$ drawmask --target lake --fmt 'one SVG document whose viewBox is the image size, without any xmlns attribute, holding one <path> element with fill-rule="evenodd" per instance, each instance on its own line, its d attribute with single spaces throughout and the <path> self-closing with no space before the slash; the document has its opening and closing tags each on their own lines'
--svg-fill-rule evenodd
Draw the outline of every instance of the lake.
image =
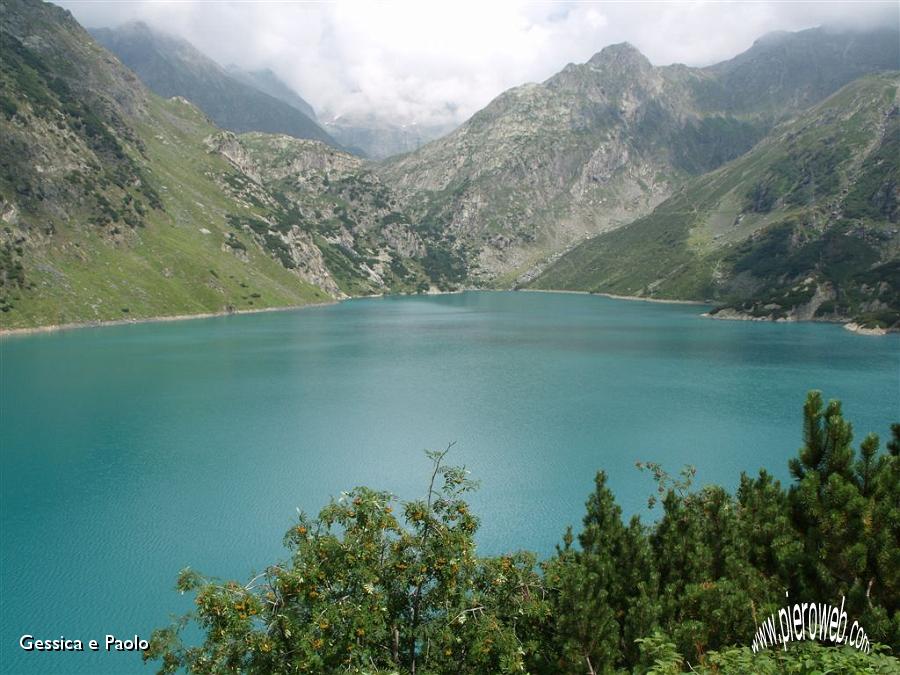
<svg viewBox="0 0 900 675">
<path fill-rule="evenodd" d="M 696 465 L 698 482 L 736 486 L 740 472 L 766 468 L 787 481 L 787 461 L 801 445 L 801 408 L 808 389 L 842 400 L 859 439 L 870 430 L 886 438 L 890 422 L 900 419 L 900 339 L 860 337 L 833 325 L 714 321 L 701 318 L 702 307 L 631 302 L 584 295 L 476 292 L 457 295 L 360 299 L 326 307 L 178 322 L 137 324 L 8 338 L 0 341 L 0 402 L 2 566 L 0 573 L 0 656 L 5 672 L 148 672 L 137 654 L 24 653 L 18 637 L 100 639 L 106 634 L 145 636 L 191 604 L 173 590 L 176 573 L 187 565 L 209 574 L 241 579 L 284 556 L 281 538 L 299 509 L 314 513 L 341 491 L 362 483 L 412 499 L 423 495 L 429 474 L 423 450 L 457 442 L 448 459 L 467 466 L 482 485 L 471 501 L 483 522 L 477 539 L 482 554 L 526 547 L 548 556 L 569 524 L 578 524 L 596 471 L 603 468 L 625 514 L 643 513 L 654 483 L 634 467 L 636 460 L 658 460 L 673 473 L 684 464 Z"/>
</svg>

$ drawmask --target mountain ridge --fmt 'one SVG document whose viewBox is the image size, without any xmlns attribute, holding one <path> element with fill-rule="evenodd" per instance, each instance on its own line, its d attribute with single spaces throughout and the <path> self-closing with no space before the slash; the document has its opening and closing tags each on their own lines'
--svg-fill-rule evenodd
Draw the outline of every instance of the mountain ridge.
<svg viewBox="0 0 900 675">
<path fill-rule="evenodd" d="M 237 78 L 185 40 L 153 28 L 142 22 L 133 22 L 114 29 L 98 28 L 89 31 L 97 41 L 119 57 L 125 65 L 132 69 L 151 90 L 163 97 L 181 96 L 195 103 L 219 126 L 236 132 L 265 131 L 319 140 L 338 147 L 338 143 L 311 118 L 298 107 L 262 90 L 256 78 L 250 73 Z M 270 82 L 268 88 L 278 85 Z"/>
<path fill-rule="evenodd" d="M 414 234 L 388 189 L 367 173 L 360 160 L 319 141 L 256 133 L 237 135 L 217 128 L 200 108 L 183 97 L 161 99 L 100 45 L 64 9 L 31 0 L 9 0 L 0 16 L 0 265 L 0 319 L 3 329 L 225 312 L 324 302 L 352 295 L 425 290 L 445 284 L 442 251 Z"/>
<path fill-rule="evenodd" d="M 455 128 L 454 124 L 419 125 L 415 124 L 402 125 L 381 118 L 374 114 L 360 115 L 347 114 L 335 116 L 324 122 L 323 126 L 344 146 L 356 149 L 361 156 L 378 161 L 417 150 L 425 144 L 450 132 Z"/>
<path fill-rule="evenodd" d="M 229 64 L 225 69 L 231 76 L 271 96 L 284 102 L 300 111 L 312 120 L 318 122 L 317 116 L 311 104 L 304 99 L 292 88 L 283 81 L 269 68 L 253 70 L 245 70 L 233 64 Z"/>
<path fill-rule="evenodd" d="M 754 52 L 711 67 L 653 66 L 636 48 L 626 43 L 606 47 L 584 64 L 570 64 L 544 82 L 522 85 L 502 93 L 451 134 L 412 153 L 383 162 L 379 171 L 401 191 L 407 209 L 420 219 L 446 229 L 479 253 L 469 262 L 479 282 L 503 287 L 532 276 L 535 270 L 582 238 L 624 225 L 645 214 L 694 175 L 709 171 L 747 151 L 782 118 L 794 114 L 849 81 L 855 73 L 898 66 L 897 31 L 875 31 L 876 40 L 863 40 L 858 33 L 830 34 L 813 28 L 788 39 L 804 44 L 817 38 L 831 40 L 819 49 L 824 61 L 814 68 L 831 74 L 817 85 L 799 92 L 789 79 L 764 96 L 760 105 L 752 88 L 745 98 L 730 97 L 728 87 L 758 83 L 752 76 L 766 69 L 773 48 L 758 44 Z M 782 69 L 789 72 L 803 50 L 778 47 L 789 63 Z M 852 62 L 840 68 L 830 68 L 838 53 Z"/>
</svg>

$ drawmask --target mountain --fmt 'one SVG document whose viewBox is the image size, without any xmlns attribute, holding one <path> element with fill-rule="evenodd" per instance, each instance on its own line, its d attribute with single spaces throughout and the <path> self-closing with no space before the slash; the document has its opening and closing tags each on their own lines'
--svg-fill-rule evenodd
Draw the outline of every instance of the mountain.
<svg viewBox="0 0 900 675">
<path fill-rule="evenodd" d="M 421 290 L 446 285 L 454 273 L 452 256 L 414 232 L 391 192 L 355 158 L 317 141 L 255 133 L 238 136 L 215 127 L 201 110 L 181 96 L 165 100 L 148 90 L 135 75 L 92 39 L 64 9 L 34 0 L 8 0 L 0 20 L 0 327 L 11 328 L 299 305 L 357 294 Z"/>
<path fill-rule="evenodd" d="M 469 274 L 477 283 L 504 287 L 528 280 L 562 252 L 584 238 L 625 225 L 651 211 L 693 177 L 712 170 L 748 151 L 780 121 L 815 103 L 862 73 L 896 69 L 900 56 L 897 30 L 833 33 L 816 29 L 764 38 L 745 53 L 728 62 L 710 67 L 654 66 L 636 49 L 626 43 L 607 47 L 583 64 L 571 64 L 542 84 L 528 84 L 503 93 L 454 132 L 410 154 L 389 160 L 378 169 L 385 181 L 396 186 L 407 210 L 427 228 L 446 233 L 455 246 L 464 246 L 475 253 L 468 260 Z M 818 46 L 805 61 L 804 52 L 811 44 Z"/>
<path fill-rule="evenodd" d="M 115 29 L 102 28 L 92 29 L 91 33 L 98 42 L 112 52 L 154 92 L 165 98 L 182 96 L 198 106 L 219 127 L 237 132 L 258 131 L 287 134 L 295 137 L 317 140 L 336 146 L 337 142 L 300 108 L 259 88 L 264 86 L 279 87 L 265 76 L 246 76 L 238 79 L 182 39 L 155 30 L 143 23 L 130 23 Z M 253 84 L 246 84 L 247 79 L 253 80 Z M 268 83 L 260 86 L 260 79 Z"/>
<path fill-rule="evenodd" d="M 115 29 L 101 28 L 90 31 L 97 41 L 118 56 L 124 64 L 136 72 L 146 85 L 163 97 L 182 96 L 197 104 L 219 127 L 237 132 L 262 131 L 318 140 L 365 157 L 380 159 L 414 150 L 451 130 L 452 125 L 400 125 L 381 119 L 373 114 L 336 117 L 320 126 L 313 107 L 269 69 L 249 71 L 232 64 L 224 69 L 183 40 L 138 22 L 121 26 Z"/>
<path fill-rule="evenodd" d="M 821 27 L 795 32 L 775 32 L 758 39 L 750 49 L 734 58 L 706 69 L 714 77 L 697 96 L 713 109 L 750 112 L 769 111 L 780 117 L 786 111 L 804 109 L 822 100 L 847 83 L 864 75 L 900 67 L 900 35 L 897 28 L 875 28 L 863 31 L 843 30 L 826 27 Z"/>
<path fill-rule="evenodd" d="M 812 32 L 766 37 L 734 60 L 705 69 L 653 65 L 630 44 L 608 46 L 584 64 L 570 65 L 549 80 L 506 91 L 454 132 L 403 156 L 372 164 L 319 140 L 255 131 L 236 133 L 216 126 L 205 111 L 182 96 L 162 98 L 78 25 L 69 12 L 37 0 L 7 0 L 0 15 L 0 322 L 2 328 L 290 306 L 357 295 L 516 285 L 717 301 L 719 316 L 783 319 L 853 320 L 868 326 L 898 327 L 898 117 L 896 73 L 862 74 L 900 66 L 899 45 L 890 32 L 848 33 Z M 189 46 L 134 26 L 106 37 L 145 65 L 145 78 L 179 83 L 196 98 L 209 94 L 232 115 L 247 115 L 245 92 L 268 111 L 286 110 L 314 125 L 300 110 L 234 79 Z M 810 49 L 817 63 L 805 63 L 802 50 Z"/>
<path fill-rule="evenodd" d="M 316 121 L 316 115 L 312 106 L 283 81 L 270 69 L 263 69 L 251 71 L 244 70 L 231 63 L 227 68 L 228 74 L 247 85 L 284 102 L 301 112 L 312 120 Z"/>
<path fill-rule="evenodd" d="M 708 174 L 695 178 L 646 216 L 621 229 L 591 239 L 560 258 L 530 285 L 536 288 L 592 291 L 646 297 L 708 300 L 720 303 L 713 316 L 737 318 L 852 320 L 865 327 L 900 329 L 900 75 L 896 73 L 858 78 L 818 105 L 776 128 L 749 153 Z"/>
<path fill-rule="evenodd" d="M 378 160 L 414 151 L 430 141 L 445 135 L 454 129 L 456 125 L 448 124 L 424 125 L 413 124 L 401 125 L 380 118 L 374 114 L 366 115 L 343 115 L 335 117 L 323 125 L 329 133 L 343 145 L 366 157 Z"/>
</svg>

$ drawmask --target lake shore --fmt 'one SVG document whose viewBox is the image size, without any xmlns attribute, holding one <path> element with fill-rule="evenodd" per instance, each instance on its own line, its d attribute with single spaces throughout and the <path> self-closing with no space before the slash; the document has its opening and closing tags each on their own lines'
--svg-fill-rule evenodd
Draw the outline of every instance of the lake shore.
<svg viewBox="0 0 900 675">
<path fill-rule="evenodd" d="M 849 323 L 842 324 L 844 329 L 860 335 L 875 336 L 883 336 L 889 334 L 891 331 L 879 327 L 873 328 L 868 328 L 860 325 L 855 322 L 851 322 Z"/>
<path fill-rule="evenodd" d="M 606 297 L 612 299 L 664 304 L 693 305 L 703 306 L 711 304 L 701 301 L 652 298 L 637 296 L 622 295 L 600 292 L 565 290 L 535 289 L 517 289 L 526 292 L 586 295 Z"/>
<path fill-rule="evenodd" d="M 746 321 L 780 323 L 809 323 L 832 324 L 840 325 L 846 330 L 855 334 L 865 336 L 883 336 L 899 332 L 878 327 L 870 328 L 862 326 L 855 322 L 846 322 L 824 319 L 798 319 L 791 317 L 783 317 L 774 319 L 769 316 L 753 316 L 749 314 L 727 308 L 714 314 L 708 312 L 703 314 L 703 318 L 726 321 Z"/>
<path fill-rule="evenodd" d="M 518 289 L 528 292 L 569 294 L 602 296 L 613 299 L 665 304 L 708 306 L 712 303 L 700 301 L 665 299 L 651 298 L 584 291 L 536 289 Z M 715 314 L 704 312 L 701 316 L 708 319 L 727 321 L 750 321 L 784 323 L 796 323 L 801 322 L 795 319 L 772 319 L 768 317 L 756 317 L 737 312 L 721 311 Z M 803 322 L 839 324 L 846 330 L 855 334 L 865 336 L 884 336 L 898 331 L 887 330 L 883 328 L 866 328 L 854 322 L 845 323 L 834 321 L 810 319 Z"/>
<path fill-rule="evenodd" d="M 241 309 L 229 311 L 223 310 L 219 312 L 201 312 L 197 314 L 174 314 L 167 316 L 151 316 L 132 319 L 115 319 L 91 321 L 77 321 L 70 323 L 48 324 L 44 326 L 30 326 L 26 328 L 0 328 L 0 339 L 17 335 L 35 335 L 41 333 L 54 333 L 65 330 L 76 330 L 80 328 L 101 328 L 107 326 L 123 326 L 142 323 L 160 323 L 170 321 L 189 321 L 193 319 L 210 319 L 220 316 L 230 316 L 238 314 L 260 314 L 264 312 L 288 312 L 295 309 L 305 309 L 309 307 L 324 307 L 348 300 L 386 297 L 392 294 L 378 293 L 379 294 L 355 296 L 328 302 L 316 302 L 305 305 L 288 305 L 281 307 L 261 307 L 257 309 Z M 573 295 L 597 295 L 616 300 L 634 300 L 674 305 L 703 305 L 708 304 L 695 300 L 667 300 L 609 293 L 592 293 L 588 291 L 555 291 L 536 288 L 524 288 L 519 290 L 531 293 L 555 293 Z M 426 296 L 445 295 L 453 295 L 483 289 L 468 288 L 456 291 L 444 291 L 430 290 L 421 294 Z M 398 295 L 417 295 L 414 293 L 402 293 Z"/>
<path fill-rule="evenodd" d="M 0 328 L 0 339 L 12 336 L 37 334 L 79 329 L 124 325 L 178 321 L 211 318 L 234 315 L 253 314 L 271 312 L 279 312 L 334 305 L 347 300 L 388 297 L 395 294 L 380 293 L 376 294 L 357 296 L 351 296 L 327 302 L 260 308 L 188 314 L 167 315 L 151 317 L 99 320 L 16 328 Z M 478 289 L 466 289 L 448 291 L 430 290 L 419 295 L 430 296 L 458 294 Z M 418 295 L 414 293 L 403 293 L 395 295 Z"/>
<path fill-rule="evenodd" d="M 348 300 L 356 299 L 390 297 L 395 294 L 375 294 L 362 296 L 352 296 L 337 300 L 309 304 L 200 313 L 126 319 L 101 320 L 18 328 L 0 328 L 0 339 L 13 336 L 47 333 L 76 329 L 135 324 L 191 320 L 235 315 L 280 312 L 333 305 Z M 516 292 L 581 295 L 606 297 L 611 299 L 661 304 L 709 306 L 710 303 L 701 301 L 653 298 L 584 291 L 539 289 L 516 289 Z M 790 319 L 773 320 L 767 317 L 754 317 L 736 312 L 711 314 L 705 311 L 701 316 L 708 319 L 732 321 L 797 322 Z M 856 322 L 841 323 L 843 328 L 858 335 L 873 336 L 882 336 L 895 332 L 881 328 L 868 328 L 860 326 Z M 496 289 L 483 289 L 468 288 L 452 291 L 429 290 L 421 296 L 453 295 L 474 291 Z M 833 321 L 811 321 L 815 323 L 838 323 Z M 400 296 L 417 295 L 413 293 L 401 293 Z"/>
<path fill-rule="evenodd" d="M 87 322 L 76 322 L 61 324 L 52 324 L 34 327 L 14 328 L 0 328 L 0 338 L 13 336 L 46 333 L 78 329 L 137 324 L 171 322 L 237 315 L 273 312 L 280 312 L 327 306 L 337 304 L 340 300 L 335 301 L 273 307 L 213 312 L 205 312 L 193 314 L 184 314 L 126 319 L 100 320 Z"/>
</svg>

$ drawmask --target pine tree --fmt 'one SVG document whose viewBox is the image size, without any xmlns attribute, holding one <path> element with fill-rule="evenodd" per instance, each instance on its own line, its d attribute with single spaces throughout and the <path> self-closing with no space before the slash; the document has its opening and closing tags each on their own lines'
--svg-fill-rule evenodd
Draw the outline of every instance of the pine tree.
<svg viewBox="0 0 900 675">
<path fill-rule="evenodd" d="M 658 574 L 647 530 L 641 523 L 639 517 L 634 515 L 624 533 L 621 561 L 621 568 L 625 600 L 624 615 L 620 615 L 621 633 L 621 650 L 626 664 L 637 663 L 639 656 L 639 648 L 638 639 L 650 635 L 659 622 Z"/>
<path fill-rule="evenodd" d="M 621 565 L 625 534 L 620 508 L 616 505 L 612 493 L 606 486 L 606 474 L 601 471 L 595 477 L 595 489 L 586 503 L 587 512 L 583 520 L 583 529 L 578 538 L 581 550 L 571 548 L 572 537 L 570 532 L 557 558 L 547 566 L 548 582 L 556 590 L 554 613 L 557 618 L 557 633 L 561 652 L 566 664 L 566 672 L 608 673 L 621 658 L 620 612 L 624 612 L 624 597 Z"/>
<path fill-rule="evenodd" d="M 868 543 L 867 575 L 864 579 L 865 587 L 865 610 L 862 618 L 869 630 L 883 642 L 891 646 L 896 654 L 900 651 L 900 424 L 892 424 L 892 438 L 887 444 L 888 453 L 880 458 L 871 481 L 872 489 L 867 512 L 864 518 L 864 535 Z"/>
<path fill-rule="evenodd" d="M 872 433 L 862 441 L 858 460 L 852 446 L 852 426 L 843 418 L 840 402 L 832 401 L 823 409 L 820 392 L 810 392 L 804 407 L 804 445 L 789 467 L 796 480 L 788 493 L 794 527 L 804 548 L 799 570 L 798 591 L 809 597 L 847 597 L 848 611 L 867 618 L 870 636 L 897 644 L 897 572 L 900 543 L 897 523 L 900 516 L 900 478 L 896 469 L 897 455 L 891 442 L 888 456 L 878 456 L 879 439 Z"/>
</svg>

